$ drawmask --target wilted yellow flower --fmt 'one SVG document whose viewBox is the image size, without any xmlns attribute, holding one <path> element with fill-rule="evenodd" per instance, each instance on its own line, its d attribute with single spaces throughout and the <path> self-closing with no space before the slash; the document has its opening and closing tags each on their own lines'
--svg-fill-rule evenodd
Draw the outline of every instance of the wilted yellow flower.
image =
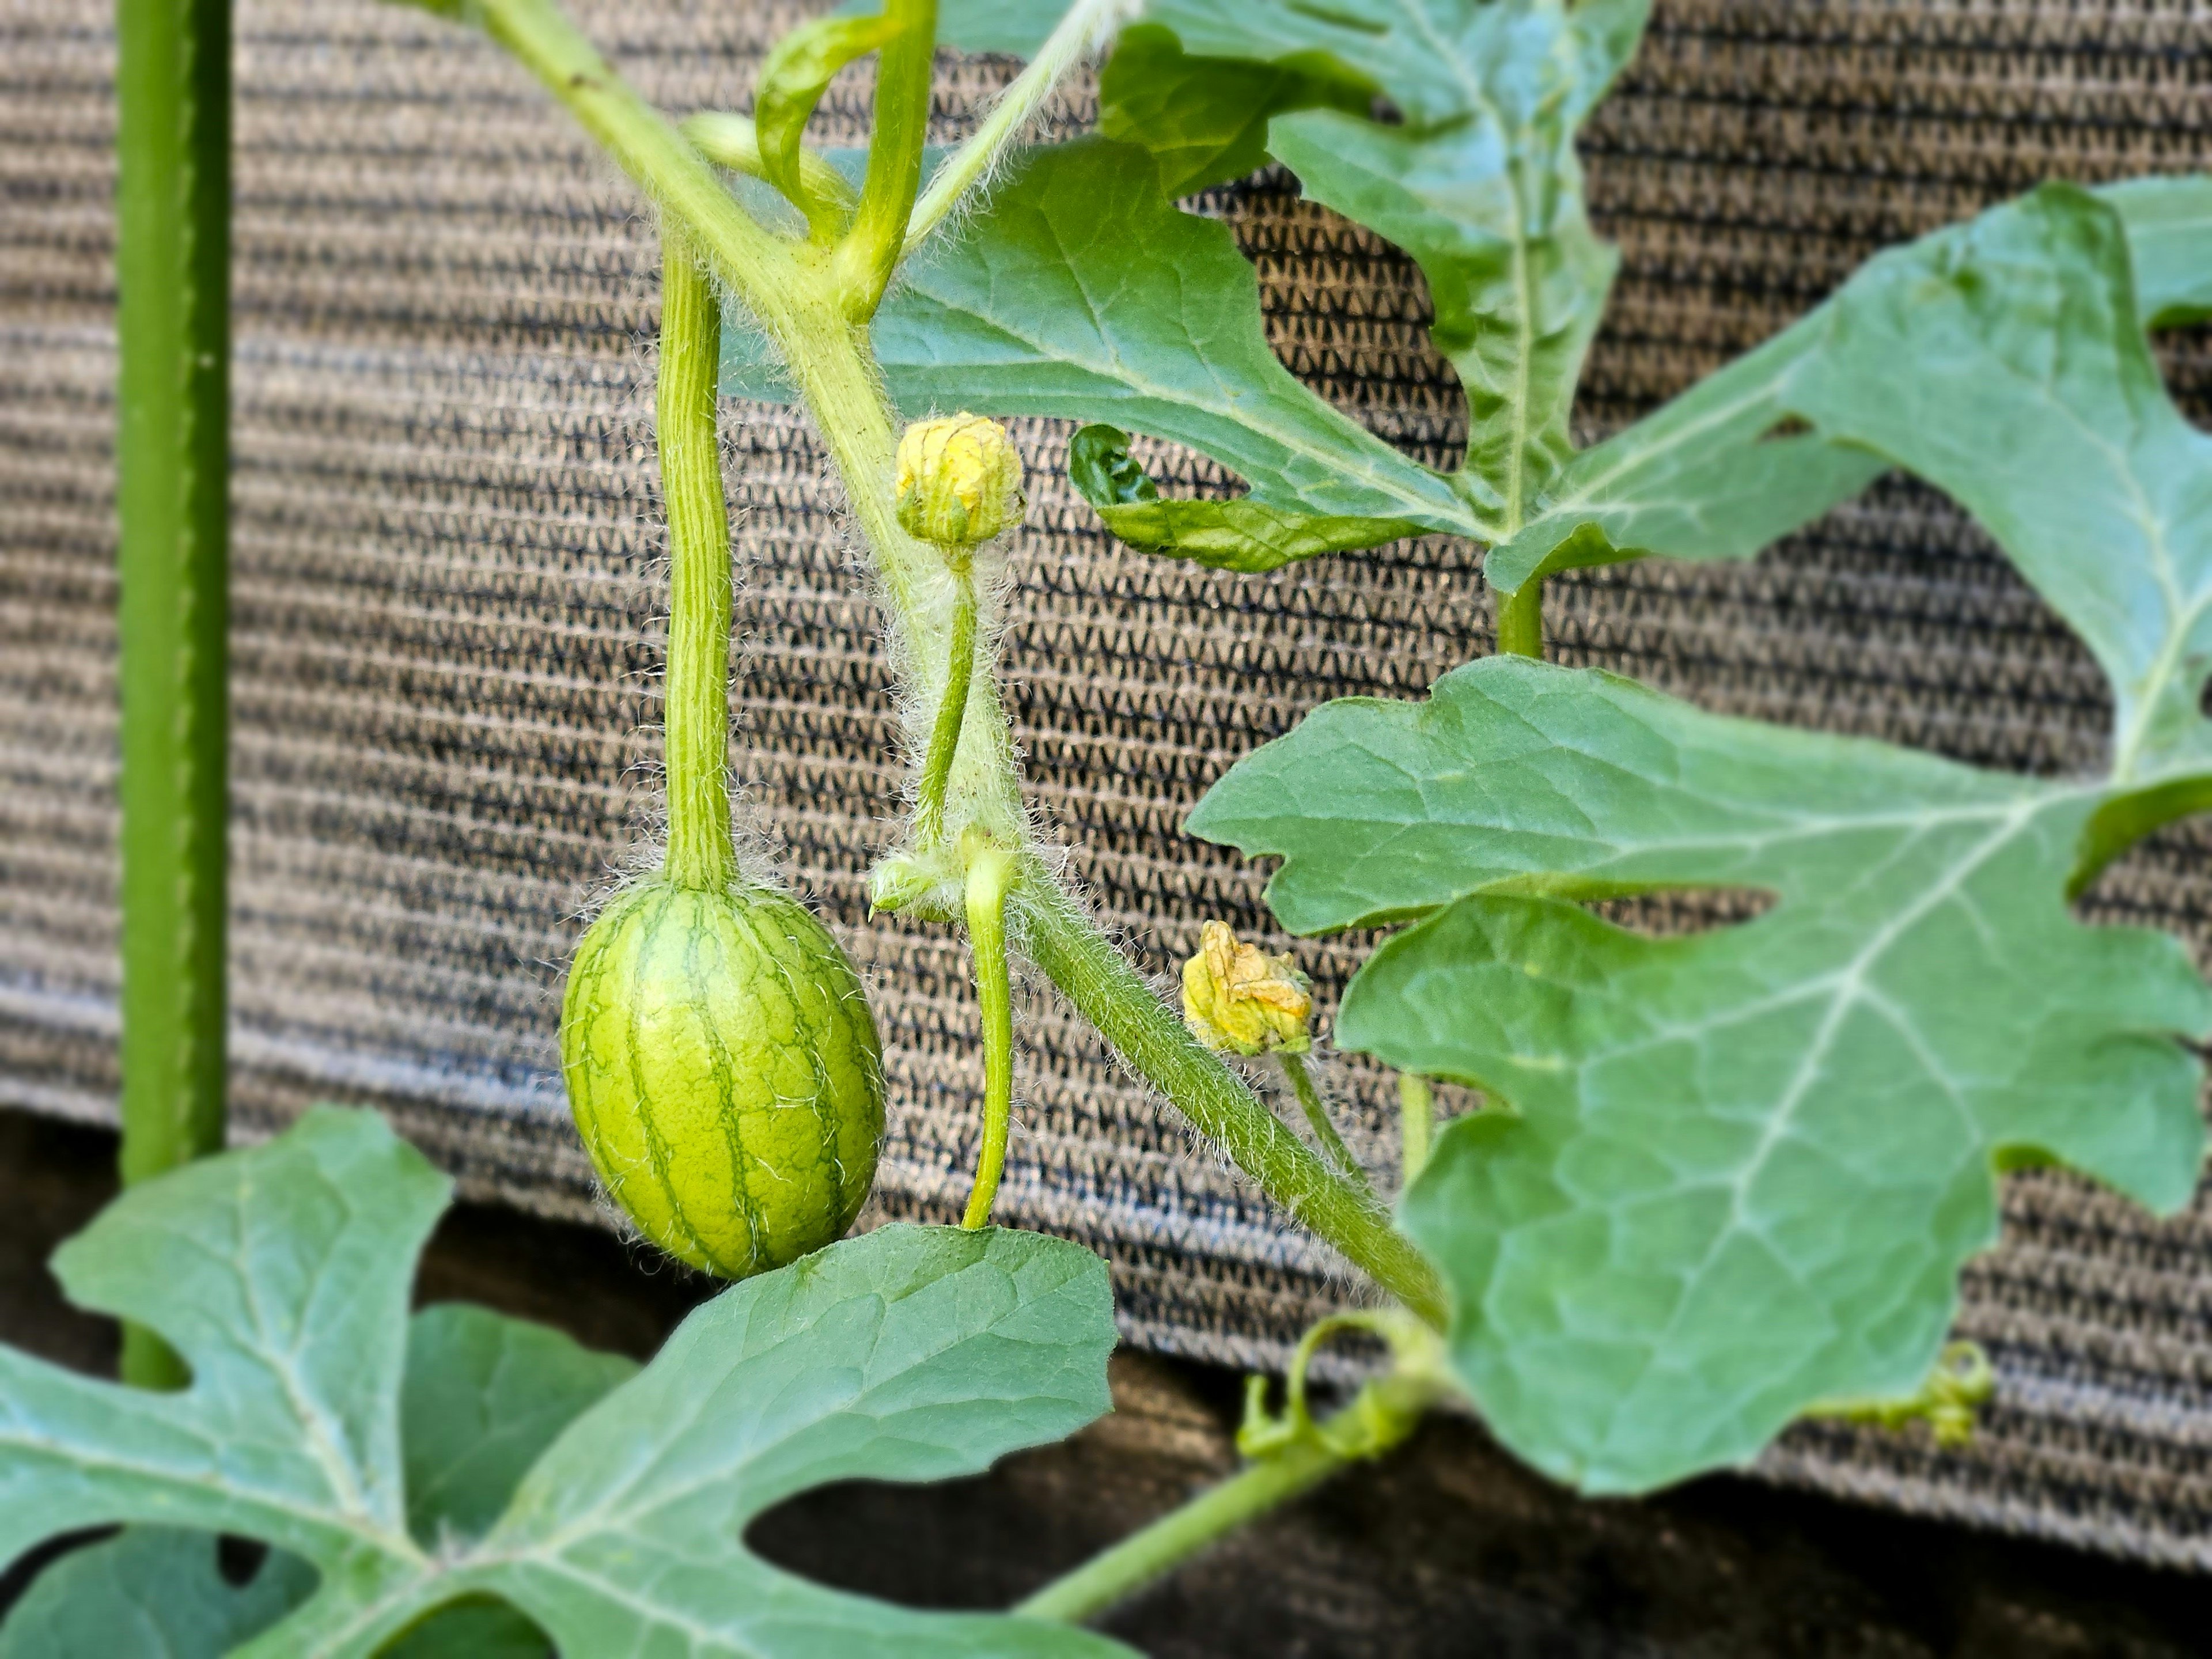
<svg viewBox="0 0 2212 1659">
<path fill-rule="evenodd" d="M 910 535 L 948 549 L 968 550 L 994 540 L 1018 521 L 1023 508 L 1021 458 L 1008 432 L 995 421 L 964 413 L 908 425 L 897 449 L 895 484 L 897 518 Z"/>
<path fill-rule="evenodd" d="M 1286 956 L 1274 956 L 1237 940 L 1231 928 L 1216 920 L 1202 925 L 1200 951 L 1187 961 L 1182 970 L 1183 1012 L 1188 1027 L 1206 1046 L 1251 1057 L 1270 1052 L 1303 1054 L 1311 1047 L 1307 1028 L 1312 1007 L 1309 980 Z"/>
</svg>

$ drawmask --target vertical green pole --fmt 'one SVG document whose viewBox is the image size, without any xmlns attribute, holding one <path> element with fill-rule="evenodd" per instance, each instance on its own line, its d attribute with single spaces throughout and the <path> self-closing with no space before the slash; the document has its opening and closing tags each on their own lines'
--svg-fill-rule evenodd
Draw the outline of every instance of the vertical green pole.
<svg viewBox="0 0 2212 1659">
<path fill-rule="evenodd" d="M 222 1146 L 224 1124 L 227 555 L 230 35 L 229 0 L 118 0 L 119 684 L 122 710 L 122 1179 L 144 1180 Z M 185 1379 L 181 1361 L 150 1331 L 125 1328 L 121 1374 L 141 1387 L 175 1386 Z"/>
</svg>

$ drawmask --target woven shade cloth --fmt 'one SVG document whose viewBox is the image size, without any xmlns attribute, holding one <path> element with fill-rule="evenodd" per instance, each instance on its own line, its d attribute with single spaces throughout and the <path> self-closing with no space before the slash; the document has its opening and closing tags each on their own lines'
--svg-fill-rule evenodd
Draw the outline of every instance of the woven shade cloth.
<svg viewBox="0 0 2212 1659">
<path fill-rule="evenodd" d="M 665 579 L 649 417 L 659 253 L 639 196 L 498 52 L 421 13 L 349 0 L 239 0 L 234 434 L 234 1125 L 251 1137 L 325 1097 L 378 1104 L 478 1196 L 610 1224 L 566 1116 L 553 1042 L 562 968 L 594 893 L 651 844 Z M 2212 166 L 2212 9 L 2154 0 L 2022 5 L 1661 0 L 1650 40 L 1585 138 L 1595 214 L 1626 259 L 1578 410 L 1583 440 L 1601 436 L 1802 313 L 1872 252 L 2058 176 L 2089 180 Z M 0 127 L 0 1101 L 110 1122 L 116 1074 L 112 24 L 101 0 L 6 0 Z M 1230 763 L 1335 695 L 1409 696 L 1492 643 L 1477 550 L 1437 537 L 1255 579 L 1218 576 L 1117 547 L 1064 482 L 1065 425 L 1023 422 L 1032 507 L 1012 547 L 1004 665 L 1035 801 L 1105 920 L 1164 977 L 1212 915 L 1267 939 L 1260 872 L 1180 835 L 1181 817 Z M 2088 656 L 1954 507 L 1893 479 L 1749 567 L 1628 566 L 1555 582 L 1547 605 L 1554 658 L 1626 671 L 1707 708 L 1908 742 L 1988 766 L 2047 773 L 2098 763 L 2110 707 Z M 1961 1329 L 1993 1354 L 2002 1389 L 1969 1450 L 1829 1427 L 1794 1431 L 1761 1465 L 1771 1476 L 2170 1564 L 2212 1568 L 2212 1205 L 2161 1224 L 2066 1175 L 2010 1180 L 2008 1243 L 1969 1273 Z M 896 728 L 870 592 L 805 422 L 786 410 L 730 403 L 725 423 L 742 581 L 734 696 L 746 817 L 870 975 L 893 1096 L 876 1217 L 953 1215 L 975 1152 L 981 1082 L 964 955 L 945 931 L 866 917 L 863 873 L 901 807 Z M 1351 1284 L 1034 988 L 1002 1217 L 1079 1237 L 1112 1260 L 1132 1340 L 1222 1362 L 1266 1364 Z M 1423 333 L 1427 297 L 1409 263 L 1273 174 L 1206 199 L 1257 261 L 1275 343 L 1291 368 L 1394 442 L 1444 463 L 1466 437 L 1456 388 Z M 670 111 L 744 106 L 762 50 L 799 13 L 750 4 L 593 0 L 579 21 Z M 2207 836 L 2186 825 L 2151 842 L 2099 884 L 2087 908 L 2212 940 Z M 1358 1152 L 1395 1180 L 1387 1078 L 1349 1060 L 1328 1066 Z M 945 59 L 940 137 L 956 137 L 1011 65 Z M 2212 409 L 2212 350 L 2199 335 L 2163 343 L 2184 405 Z M 1369 940 L 1297 944 L 1328 1010 Z M 824 109 L 827 141 L 858 137 L 866 86 L 848 76 Z M 1170 453 L 1158 467 L 1183 483 L 1225 483 L 1205 462 Z M 1709 913 L 1650 904 L 1652 926 L 1698 925 Z M 1096 100 L 1078 87 L 1055 118 L 1079 127 Z"/>
</svg>

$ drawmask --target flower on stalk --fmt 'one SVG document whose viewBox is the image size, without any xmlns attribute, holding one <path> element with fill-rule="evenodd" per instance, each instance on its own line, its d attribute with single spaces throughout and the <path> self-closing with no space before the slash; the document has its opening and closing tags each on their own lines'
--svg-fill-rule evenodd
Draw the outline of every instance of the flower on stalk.
<svg viewBox="0 0 2212 1659">
<path fill-rule="evenodd" d="M 897 448 L 895 482 L 896 515 L 901 525 L 910 535 L 951 550 L 970 550 L 996 538 L 1017 523 L 1024 508 L 1022 459 L 1006 428 L 993 420 L 964 413 L 915 422 L 908 427 Z"/>
<path fill-rule="evenodd" d="M 1268 1053 L 1303 1054 L 1310 1050 L 1310 980 L 1285 956 L 1271 955 L 1238 940 L 1228 925 L 1210 920 L 1202 926 L 1200 951 L 1184 963 L 1182 978 L 1184 1018 L 1192 1033 L 1208 1047 L 1249 1057 Z"/>
</svg>

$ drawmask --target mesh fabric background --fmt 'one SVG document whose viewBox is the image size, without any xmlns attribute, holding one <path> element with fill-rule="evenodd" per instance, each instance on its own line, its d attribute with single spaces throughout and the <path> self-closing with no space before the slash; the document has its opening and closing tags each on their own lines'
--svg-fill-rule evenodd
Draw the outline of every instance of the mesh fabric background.
<svg viewBox="0 0 2212 1659">
<path fill-rule="evenodd" d="M 416 12 L 346 0 L 240 0 L 236 242 L 234 945 L 235 1121 L 264 1133 L 318 1097 L 375 1102 L 479 1194 L 564 1215 L 599 1214 L 552 1068 L 556 988 L 580 908 L 650 830 L 662 606 L 649 412 L 657 252 L 639 200 L 514 68 L 483 43 Z M 1869 252 L 2056 175 L 2094 179 L 2212 163 L 2212 12 L 2199 3 L 1864 4 L 1662 0 L 1650 40 L 1586 138 L 1594 209 L 1626 262 L 1580 405 L 1586 439 L 1619 425 L 1802 313 Z M 3 0 L 0 30 L 0 1101 L 105 1121 L 114 1110 L 112 36 L 100 0 Z M 1475 552 L 1441 538 L 1258 580 L 1213 576 L 1115 547 L 1064 485 L 1061 426 L 1025 424 L 1033 510 L 1014 548 L 1006 672 L 1035 796 L 1106 917 L 1162 972 L 1212 914 L 1264 935 L 1259 873 L 1179 836 L 1181 815 L 1227 763 L 1332 695 L 1408 695 L 1492 643 Z M 1920 744 L 1980 763 L 2045 772 L 2095 763 L 2108 709 L 2088 658 L 1954 509 L 1893 480 L 1747 568 L 1632 566 L 1556 584 L 1547 608 L 1555 657 L 1628 671 L 1711 708 Z M 1997 1359 L 2002 1391 L 1968 1452 L 1836 1430 L 1798 1430 L 1763 1465 L 1776 1476 L 2177 1564 L 2212 1565 L 2212 1205 L 2161 1226 L 2065 1176 L 2012 1181 L 2007 1247 L 1970 1273 L 1963 1327 Z M 963 957 L 942 932 L 866 920 L 861 876 L 900 799 L 875 617 L 804 424 L 783 410 L 731 404 L 727 426 L 744 580 L 737 711 L 752 816 L 872 977 L 895 1094 L 878 1213 L 950 1215 L 965 1190 L 981 1090 Z M 1156 1346 L 1239 1364 L 1269 1361 L 1344 1283 L 1047 1000 L 1035 998 L 1003 1216 L 1079 1237 L 1113 1259 L 1128 1334 Z M 1259 264 L 1277 346 L 1294 369 L 1393 441 L 1441 461 L 1465 439 L 1456 390 L 1422 333 L 1426 296 L 1407 263 L 1274 176 L 1212 199 Z M 784 9 L 598 2 L 579 19 L 669 109 L 740 106 Z M 2212 939 L 2206 836 L 2166 834 L 2100 883 L 2092 908 Z M 1388 1171 L 1383 1079 L 1348 1062 L 1334 1069 L 1361 1150 Z M 948 61 L 939 112 L 951 136 L 1009 66 Z M 2167 343 L 2168 369 L 2189 408 L 2212 407 L 2212 356 L 2201 336 Z M 1331 1005 L 1363 941 L 1298 947 Z M 852 78 L 833 94 L 824 136 L 855 137 L 866 86 Z"/>
</svg>

